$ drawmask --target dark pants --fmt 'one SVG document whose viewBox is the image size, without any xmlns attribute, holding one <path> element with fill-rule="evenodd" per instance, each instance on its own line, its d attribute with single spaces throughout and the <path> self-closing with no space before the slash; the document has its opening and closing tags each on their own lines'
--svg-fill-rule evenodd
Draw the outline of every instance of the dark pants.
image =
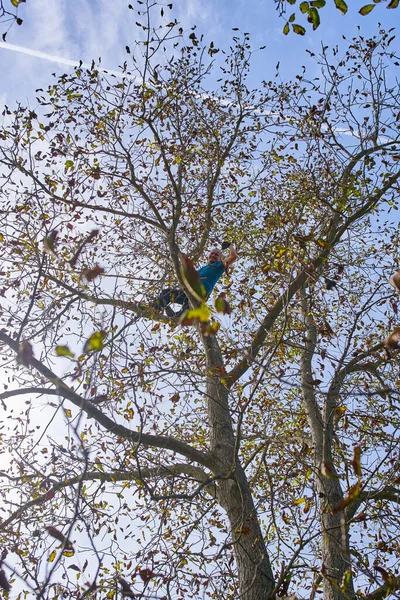
<svg viewBox="0 0 400 600">
<path fill-rule="evenodd" d="M 176 303 L 182 305 L 182 310 L 185 310 L 189 308 L 189 304 L 188 299 L 185 293 L 181 290 L 177 288 L 167 288 L 162 290 L 157 300 L 154 301 L 154 307 L 161 311 L 165 308 L 172 303 Z"/>
</svg>

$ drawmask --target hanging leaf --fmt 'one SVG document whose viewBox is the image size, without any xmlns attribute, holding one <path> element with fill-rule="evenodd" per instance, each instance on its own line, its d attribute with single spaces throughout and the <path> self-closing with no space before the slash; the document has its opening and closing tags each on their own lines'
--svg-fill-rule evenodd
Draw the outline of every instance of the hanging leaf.
<svg viewBox="0 0 400 600">
<path fill-rule="evenodd" d="M 363 17 L 364 16 L 368 14 L 375 8 L 376 4 L 370 4 L 363 6 L 359 11 L 359 15 L 360 13 Z"/>
<path fill-rule="evenodd" d="M 57 230 L 53 230 L 45 237 L 44 242 L 43 241 L 45 251 L 53 256 L 56 256 L 55 247 L 56 239 L 58 235 L 58 231 Z"/>
<path fill-rule="evenodd" d="M 87 280 L 88 282 L 92 282 L 95 279 L 101 275 L 105 273 L 105 272 L 104 268 L 103 268 L 98 265 L 96 265 L 93 269 L 85 268 L 82 272 L 81 276 Z"/>
<path fill-rule="evenodd" d="M 232 313 L 232 309 L 228 301 L 225 299 L 226 297 L 225 293 L 220 293 L 215 301 L 215 307 L 217 311 L 218 312 L 224 314 L 230 315 Z"/>
<path fill-rule="evenodd" d="M 361 450 L 360 446 L 355 446 L 353 451 L 353 455 L 352 464 L 355 475 L 359 476 L 360 478 L 362 474 L 361 469 L 361 460 L 360 462 L 361 454 Z"/>
<path fill-rule="evenodd" d="M 211 314 L 210 310 L 206 304 L 202 306 L 194 309 L 190 309 L 185 312 L 181 317 L 180 324 L 185 326 L 192 325 L 196 321 L 203 323 L 207 322 L 210 318 Z"/>
<path fill-rule="evenodd" d="M 341 590 L 344 591 L 346 590 L 351 580 L 352 576 L 352 572 L 351 568 L 349 568 L 344 572 L 341 584 Z"/>
<path fill-rule="evenodd" d="M 309 3 L 306 1 L 304 1 L 300 3 L 299 8 L 302 13 L 306 13 L 309 9 Z"/>
<path fill-rule="evenodd" d="M 284 35 L 288 35 L 289 31 L 289 25 L 290 24 L 286 23 L 283 28 L 283 31 Z"/>
<path fill-rule="evenodd" d="M 332 508 L 332 514 L 336 514 L 343 510 L 354 502 L 358 497 L 360 493 L 361 489 L 361 482 L 359 481 L 351 487 L 348 492 L 336 506 Z"/>
<path fill-rule="evenodd" d="M 314 0 L 310 2 L 311 6 L 315 7 L 319 9 L 324 7 L 326 3 L 326 0 Z"/>
<path fill-rule="evenodd" d="M 48 526 L 47 525 L 46 530 L 49 534 L 49 535 L 53 537 L 62 543 L 65 547 L 65 549 L 69 550 L 73 550 L 73 546 L 71 542 L 56 528 L 52 526 Z"/>
<path fill-rule="evenodd" d="M 62 357 L 69 357 L 74 358 L 75 356 L 75 354 L 71 351 L 67 345 L 60 345 L 55 348 L 56 355 Z"/>
<path fill-rule="evenodd" d="M 386 8 L 391 9 L 397 8 L 399 5 L 399 0 L 391 0 L 388 4 Z"/>
<path fill-rule="evenodd" d="M 304 27 L 300 25 L 296 24 L 292 24 L 292 28 L 294 32 L 295 33 L 299 35 L 305 35 L 305 31 L 306 31 Z"/>
<path fill-rule="evenodd" d="M 55 559 L 57 554 L 56 550 L 53 550 L 50 554 L 47 560 L 47 562 L 51 563 L 54 562 Z"/>
<path fill-rule="evenodd" d="M 212 323 L 213 324 L 205 323 L 201 324 L 201 331 L 203 335 L 207 336 L 211 336 L 216 335 L 220 327 L 220 323 L 216 322 Z"/>
<path fill-rule="evenodd" d="M 201 302 L 206 298 L 207 294 L 206 290 L 202 284 L 197 269 L 196 269 L 193 261 L 184 255 L 182 253 L 181 258 L 182 267 L 181 271 L 182 277 L 185 283 L 193 295 Z"/>
<path fill-rule="evenodd" d="M 86 341 L 83 350 L 83 354 L 91 351 L 101 351 L 104 346 L 104 340 L 108 334 L 104 331 L 99 331 L 93 333 Z"/>
<path fill-rule="evenodd" d="M 348 7 L 345 1 L 343 0 L 335 0 L 335 5 L 336 7 L 343 15 L 347 13 Z"/>
<path fill-rule="evenodd" d="M 30 366 L 32 360 L 34 356 L 33 348 L 29 341 L 23 340 L 20 345 L 17 357 L 17 363 L 26 366 Z"/>
<path fill-rule="evenodd" d="M 320 18 L 318 10 L 315 8 L 311 8 L 308 12 L 308 19 L 307 17 L 308 22 L 312 23 L 313 27 L 313 30 L 315 30 L 319 27 L 320 23 Z"/>
</svg>

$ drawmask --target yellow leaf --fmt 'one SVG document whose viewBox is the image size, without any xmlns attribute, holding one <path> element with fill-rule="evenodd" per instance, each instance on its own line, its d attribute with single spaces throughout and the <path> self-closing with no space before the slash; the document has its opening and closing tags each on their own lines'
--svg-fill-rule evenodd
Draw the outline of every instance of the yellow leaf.
<svg viewBox="0 0 400 600">
<path fill-rule="evenodd" d="M 65 409 L 64 407 L 64 412 L 67 417 L 70 418 L 72 417 L 72 414 L 70 409 Z"/>
<path fill-rule="evenodd" d="M 304 497 L 300 497 L 302 498 L 299 498 L 293 501 L 294 506 L 295 505 L 299 505 L 302 504 L 307 501 L 306 500 Z"/>
<path fill-rule="evenodd" d="M 57 356 L 63 357 L 73 357 L 75 356 L 73 352 L 71 352 L 67 345 L 59 345 L 61 346 L 57 346 L 55 350 Z"/>
<path fill-rule="evenodd" d="M 0 241 L 1 243 L 4 239 L 3 233 L 2 235 L 0 232 Z"/>
<path fill-rule="evenodd" d="M 102 350 L 104 346 L 104 340 L 107 334 L 105 331 L 99 331 L 92 334 L 86 341 L 84 345 L 83 352 L 98 351 Z"/>
<path fill-rule="evenodd" d="M 56 550 L 53 550 L 50 554 L 47 560 L 47 562 L 52 563 L 55 559 L 57 554 Z"/>
<path fill-rule="evenodd" d="M 70 557 L 74 556 L 74 550 L 71 548 L 67 549 L 64 549 L 62 553 L 63 556 Z"/>
<path fill-rule="evenodd" d="M 207 322 L 210 318 L 211 314 L 210 310 L 207 305 L 206 305 L 201 306 L 201 307 L 189 310 L 185 315 L 186 319 L 193 320 L 197 319 L 201 322 Z"/>
</svg>

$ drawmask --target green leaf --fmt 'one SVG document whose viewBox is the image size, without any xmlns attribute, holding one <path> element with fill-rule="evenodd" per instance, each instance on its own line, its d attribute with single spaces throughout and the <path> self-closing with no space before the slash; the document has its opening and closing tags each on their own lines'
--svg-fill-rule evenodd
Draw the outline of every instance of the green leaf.
<svg viewBox="0 0 400 600">
<path fill-rule="evenodd" d="M 289 22 L 292 23 L 294 22 L 295 18 L 295 13 L 293 13 L 289 18 Z"/>
<path fill-rule="evenodd" d="M 74 164 L 72 160 L 67 160 L 65 164 L 65 171 L 72 170 L 73 170 L 74 166 Z"/>
<path fill-rule="evenodd" d="M 309 4 L 314 7 L 319 9 L 324 7 L 326 3 L 326 0 L 314 0 Z"/>
<path fill-rule="evenodd" d="M 99 331 L 93 333 L 86 341 L 84 345 L 83 351 L 84 353 L 92 351 L 99 351 L 103 349 L 104 345 L 104 340 L 107 335 L 105 331 Z"/>
<path fill-rule="evenodd" d="M 293 24 L 292 27 L 294 32 L 299 35 L 305 35 L 305 28 L 302 26 L 297 24 Z"/>
<path fill-rule="evenodd" d="M 283 29 L 283 31 L 284 35 L 288 35 L 289 31 L 289 25 L 290 24 L 286 23 Z"/>
<path fill-rule="evenodd" d="M 336 7 L 343 15 L 347 13 L 348 7 L 345 1 L 343 0 L 335 0 L 335 5 Z"/>
<path fill-rule="evenodd" d="M 311 8 L 308 12 L 308 22 L 312 23 L 313 25 L 313 30 L 316 30 L 320 24 L 320 19 L 318 10 L 315 8 Z"/>
<path fill-rule="evenodd" d="M 376 4 L 370 4 L 363 6 L 359 11 L 359 15 L 360 13 L 363 17 L 364 16 L 368 14 L 375 8 Z"/>
<path fill-rule="evenodd" d="M 72 352 L 71 352 L 67 345 L 60 345 L 55 348 L 56 355 L 62 357 L 70 357 L 72 358 L 76 355 Z"/>
<path fill-rule="evenodd" d="M 210 310 L 207 305 L 206 305 L 201 306 L 201 307 L 189 310 L 185 313 L 185 318 L 191 321 L 197 320 L 201 322 L 207 322 L 210 318 L 211 315 Z"/>
<path fill-rule="evenodd" d="M 399 0 L 391 0 L 387 6 L 386 8 L 391 9 L 397 8 L 399 4 Z"/>
<path fill-rule="evenodd" d="M 11 4 L 16 8 L 19 6 L 21 0 L 10 0 Z"/>
<path fill-rule="evenodd" d="M 309 9 L 309 5 L 307 1 L 302 1 L 304 2 L 301 2 L 299 7 L 301 12 L 304 13 L 306 13 Z"/>
</svg>

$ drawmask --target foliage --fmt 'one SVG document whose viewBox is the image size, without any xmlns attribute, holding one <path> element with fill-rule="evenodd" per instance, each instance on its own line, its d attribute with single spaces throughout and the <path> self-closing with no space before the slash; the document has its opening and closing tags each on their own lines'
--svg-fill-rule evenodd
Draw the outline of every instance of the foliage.
<svg viewBox="0 0 400 600">
<path fill-rule="evenodd" d="M 298 7 L 300 12 L 312 26 L 314 31 L 320 26 L 320 10 L 324 8 L 327 4 L 326 0 L 299 0 Z M 371 2 L 361 7 L 358 11 L 360 15 L 365 16 L 371 13 L 376 6 L 382 2 L 386 4 L 386 8 L 391 9 L 399 8 L 399 0 L 374 0 Z M 282 30 L 286 36 L 291 30 L 295 33 L 301 35 L 305 35 L 306 28 L 298 23 L 295 23 L 296 17 L 296 13 L 292 12 L 288 18 Z M 297 0 L 274 0 L 276 7 L 279 12 L 280 16 L 286 15 L 287 10 L 294 10 L 290 7 L 297 5 Z M 333 0 L 335 8 L 345 15 L 348 10 L 348 3 L 344 0 Z"/>
<path fill-rule="evenodd" d="M 19 5 L 26 2 L 26 0 L 0 0 L 0 23 L 7 26 L 6 31 L 2 33 L 2 37 L 3 41 L 6 41 L 6 37 L 9 30 L 13 24 L 22 25 L 23 19 L 19 16 L 18 11 Z"/>
<path fill-rule="evenodd" d="M 397 323 L 398 293 L 387 281 L 398 265 L 400 245 L 395 213 L 398 201 L 400 126 L 397 60 L 391 51 L 391 34 L 381 33 L 373 40 L 354 39 L 342 58 L 326 49 L 317 59 L 321 73 L 314 81 L 304 74 L 287 83 L 263 82 L 257 90 L 245 85 L 252 57 L 248 37 L 234 39 L 230 52 L 204 45 L 194 29 L 186 33 L 157 6 L 143 6 L 143 15 L 134 14 L 142 40 L 130 50 L 121 80 L 98 73 L 95 65 L 60 77 L 47 91 L 37 90 L 38 108 L 6 111 L 0 151 L 2 169 L 0 342 L 3 371 L 1 449 L 9 464 L 0 477 L 2 503 L 0 584 L 22 597 L 114 598 L 124 597 L 257 599 L 292 594 L 313 599 L 322 589 L 325 600 L 351 598 L 357 593 L 380 599 L 398 591 L 399 465 L 399 361 L 396 344 L 382 344 Z M 206 303 L 191 261 L 201 264 L 208 249 L 222 239 L 231 239 L 241 255 L 234 272 L 220 283 L 214 311 L 212 298 Z M 164 287 L 184 287 L 191 301 L 190 327 L 156 311 L 153 300 Z"/>
</svg>

